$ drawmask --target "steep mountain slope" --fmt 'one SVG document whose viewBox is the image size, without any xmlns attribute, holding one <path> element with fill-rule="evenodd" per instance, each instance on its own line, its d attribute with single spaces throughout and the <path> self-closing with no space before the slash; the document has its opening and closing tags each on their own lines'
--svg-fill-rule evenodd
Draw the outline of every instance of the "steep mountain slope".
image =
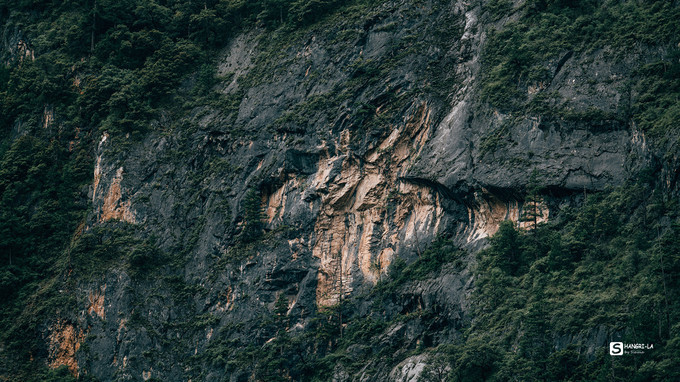
<svg viewBox="0 0 680 382">
<path fill-rule="evenodd" d="M 2 338 L 0 376 L 10 380 L 274 380 L 590 380 L 671 379 L 678 376 L 678 278 L 680 274 L 678 121 L 680 81 L 679 10 L 677 2 L 549 1 L 358 1 L 216 2 L 129 1 L 134 17 L 110 1 L 68 5 L 1 3 L 4 36 L 2 169 L 0 175 L 3 221 L 0 246 L 8 259 L 2 270 Z M 656 348 L 641 355 L 608 356 L 608 342 L 653 343 Z"/>
</svg>

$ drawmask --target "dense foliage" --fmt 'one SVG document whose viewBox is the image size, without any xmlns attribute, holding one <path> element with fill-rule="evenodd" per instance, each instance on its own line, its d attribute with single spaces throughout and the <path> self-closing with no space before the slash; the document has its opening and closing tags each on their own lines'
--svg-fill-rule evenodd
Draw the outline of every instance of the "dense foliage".
<svg viewBox="0 0 680 382">
<path fill-rule="evenodd" d="M 149 241 L 142 242 L 134 238 L 130 227 L 114 226 L 83 233 L 88 204 L 87 185 L 91 181 L 94 140 L 105 130 L 117 139 L 127 136 L 134 140 L 142 137 L 161 108 L 173 103 L 186 104 L 178 92 L 182 83 L 189 89 L 184 98 L 194 100 L 211 91 L 215 75 L 211 65 L 212 56 L 238 31 L 249 26 L 299 28 L 318 20 L 342 3 L 334 0 L 185 1 L 167 0 L 82 0 L 63 2 L 36 0 L 10 1 L 1 0 L 0 15 L 5 37 L 0 68 L 0 252 L 0 333 L 12 356 L 10 369 L 19 374 L 22 369 L 32 374 L 28 360 L 41 355 L 39 317 L 60 306 L 65 309 L 69 306 L 51 288 L 56 288 L 56 280 L 65 274 L 88 278 L 117 261 L 122 261 L 133 276 L 147 274 L 164 259 Z M 57 379 L 65 373 L 60 372 L 35 377 Z M 36 303 L 25 309 L 29 298 Z"/>
<path fill-rule="evenodd" d="M 113 264 L 123 266 L 132 277 L 145 277 L 168 258 L 154 247 L 153 240 L 139 241 L 130 225 L 114 223 L 84 232 L 95 139 L 103 131 L 140 140 L 163 108 L 177 104 L 192 107 L 211 91 L 215 78 L 211 58 L 237 31 L 254 26 L 291 32 L 321 20 L 348 3 L 337 0 L 188 0 L 77 0 L 65 2 L 40 0 L 0 1 L 0 15 L 11 50 L 3 53 L 0 77 L 0 338 L 14 365 L 1 365 L 25 380 L 73 381 L 67 369 L 48 370 L 30 361 L 46 355 L 41 340 L 41 319 L 74 306 L 73 295 L 57 293 L 58 288 L 72 292 L 73 277 L 93 278 Z M 637 184 L 589 196 L 582 207 L 561 212 L 560 219 L 547 225 L 537 224 L 537 209 L 525 216 L 534 229 L 526 233 L 509 222 L 503 224 L 487 249 L 479 254 L 475 277 L 474 320 L 459 343 L 409 349 L 413 353 L 430 352 L 432 361 L 423 375 L 424 380 L 678 380 L 680 344 L 680 256 L 680 224 L 677 200 L 663 193 L 661 185 L 645 180 Z M 483 57 L 482 97 L 500 110 L 585 119 L 631 119 L 650 136 L 672 138 L 680 116 L 680 50 L 675 39 L 680 28 L 680 9 L 674 1 L 529 0 L 516 10 L 509 0 L 492 0 L 482 6 L 493 21 L 503 20 L 511 11 L 518 16 L 490 31 Z M 434 311 L 405 311 L 390 318 L 383 315 L 380 303 L 399 303 L 403 286 L 435 277 L 443 270 L 456 271 L 464 268 L 463 253 L 441 238 L 409 265 L 399 259 L 368 297 L 375 302 L 365 314 L 357 314 L 358 298 L 320 312 L 303 335 L 287 334 L 286 301 L 281 294 L 271 315 L 260 320 L 273 341 L 256 345 L 218 333 L 206 352 L 194 357 L 195 364 L 233 371 L 248 365 L 257 379 L 268 380 L 330 380 L 338 364 L 355 373 L 367 358 L 394 365 L 399 344 L 375 346 L 380 335 L 402 321 L 421 320 L 432 327 L 443 325 Z M 574 115 L 562 107 L 550 108 L 552 95 L 528 99 L 526 87 L 551 80 L 550 66 L 565 56 L 608 47 L 633 47 L 641 44 L 668 48 L 663 60 L 639 66 L 628 85 L 638 98 L 621 116 L 595 111 Z M 382 76 L 416 44 L 403 43 L 385 63 L 359 59 L 348 82 L 325 97 L 310 98 L 272 123 L 283 133 L 309 120 L 314 113 L 349 102 L 362 87 Z M 655 343 L 655 349 L 633 360 L 610 358 L 603 349 L 586 349 L 600 331 L 629 342 Z M 244 199 L 244 227 L 240 240 L 248 250 L 266 240 L 261 224 L 260 195 L 252 189 Z M 381 117 L 371 112 L 376 105 L 353 106 L 352 120 L 367 130 L 403 108 L 411 92 L 385 100 L 389 112 Z M 451 84 L 436 77 L 451 68 L 434 63 L 428 71 L 432 83 L 417 91 L 446 93 Z M 175 285 L 177 300 L 192 294 L 179 278 L 171 276 L 166 283 Z M 507 125 L 485 141 L 484 149 L 492 152 L 507 131 Z M 262 64 L 243 80 L 255 82 L 267 75 Z M 541 189 L 533 182 L 526 201 L 537 201 Z M 220 100 L 225 108 L 237 108 L 236 98 Z M 202 324 L 216 320 L 208 315 L 196 318 Z"/>
<path fill-rule="evenodd" d="M 680 365 L 676 356 L 680 339 L 678 326 L 680 282 L 680 218 L 677 199 L 664 197 L 647 184 L 638 184 L 590 196 L 584 206 L 576 210 L 565 210 L 557 222 L 539 226 L 530 232 L 521 232 L 510 222 L 505 222 L 492 240 L 490 248 L 480 253 L 475 301 L 476 318 L 466 342 L 458 352 L 471 351 L 478 342 L 488 344 L 499 357 L 487 366 L 499 380 L 677 380 Z M 604 341 L 619 340 L 628 343 L 653 343 L 655 349 L 642 355 L 609 356 L 607 347 L 587 349 L 586 342 L 595 340 L 597 330 L 608 333 Z"/>
<path fill-rule="evenodd" d="M 462 262 L 465 252 L 457 249 L 449 239 L 440 237 L 412 263 L 408 264 L 398 258 L 390 267 L 389 275 L 380 281 L 375 288 L 365 295 L 343 300 L 337 304 L 320 310 L 303 333 L 287 333 L 290 328 L 289 320 L 286 316 L 287 302 L 283 294 L 279 296 L 270 315 L 259 318 L 260 327 L 266 334 L 262 343 L 253 344 L 242 338 L 230 337 L 233 327 L 225 327 L 217 339 L 209 344 L 207 351 L 194 357 L 196 365 L 207 364 L 215 368 L 223 368 L 228 372 L 236 372 L 243 369 L 250 370 L 256 379 L 270 381 L 284 381 L 292 379 L 298 381 L 331 381 L 338 366 L 351 373 L 357 372 L 370 360 L 378 360 L 386 365 L 392 365 L 400 360 L 394 353 L 403 350 L 401 342 L 379 340 L 386 330 L 400 323 L 415 319 L 423 320 L 433 327 L 443 324 L 435 312 L 423 312 L 414 307 L 393 315 L 386 315 L 383 308 L 387 304 L 399 303 L 401 288 L 415 281 L 426 280 L 441 273 L 443 269 L 450 270 L 454 269 L 461 270 L 464 266 Z M 359 306 L 366 301 L 372 301 L 367 315 L 357 314 Z M 197 378 L 204 378 L 203 370 L 198 370 Z M 369 376 L 377 371 L 373 369 L 366 371 Z"/>
<path fill-rule="evenodd" d="M 676 98 L 679 91 L 680 48 L 676 39 L 680 24 L 680 8 L 674 1 L 653 1 L 649 2 L 582 0 L 577 1 L 543 0 L 526 1 L 519 9 L 513 9 L 510 0 L 495 0 L 483 5 L 492 18 L 498 19 L 512 12 L 520 17 L 489 30 L 489 41 L 484 50 L 483 59 L 486 68 L 482 80 L 482 96 L 495 107 L 508 112 L 527 111 L 544 115 L 591 121 L 612 119 L 635 120 L 643 130 L 661 136 L 670 129 L 676 129 L 672 121 L 677 121 L 680 115 Z M 598 109 L 574 113 L 566 102 L 553 94 L 540 94 L 530 100 L 527 94 L 528 86 L 548 86 L 555 74 L 555 68 L 561 66 L 564 60 L 572 56 L 601 49 L 613 49 L 607 54 L 622 57 L 626 50 L 638 49 L 642 46 L 668 49 L 664 59 L 651 63 L 641 63 L 636 75 L 629 80 L 625 87 L 641 95 L 629 110 L 620 110 L 616 114 Z"/>
<path fill-rule="evenodd" d="M 384 308 L 394 303 L 403 304 L 403 288 L 421 280 L 430 280 L 444 273 L 462 269 L 464 254 L 448 240 L 439 239 L 410 265 L 398 260 L 391 266 L 389 276 L 379 282 L 369 296 L 360 296 L 321 312 L 309 330 L 301 335 L 286 335 L 285 308 L 276 308 L 271 317 L 261 319 L 274 340 L 258 347 L 232 340 L 214 342 L 203 356 L 213 359 L 214 365 L 232 370 L 249 364 L 260 379 L 291 378 L 298 380 L 321 381 L 330 379 L 340 364 L 346 372 L 354 373 L 366 366 L 368 360 L 394 366 L 405 356 L 394 358 L 395 351 L 408 351 L 412 354 L 427 353 L 430 361 L 421 377 L 422 381 L 539 380 L 578 380 L 619 381 L 673 380 L 680 377 L 677 353 L 680 349 L 680 304 L 680 211 L 677 198 L 671 198 L 655 190 L 653 183 L 640 182 L 589 196 L 583 206 L 562 211 L 558 220 L 521 230 L 511 221 L 504 222 L 490 241 L 490 247 L 477 255 L 476 288 L 473 297 L 473 319 L 460 341 L 428 348 L 403 349 L 385 341 L 385 334 L 402 323 L 415 322 L 434 329 L 441 319 L 436 312 L 428 310 L 406 310 L 394 316 L 385 316 Z M 654 349 L 638 355 L 609 356 L 607 344 L 610 340 L 654 345 Z M 373 301 L 369 312 L 358 314 L 357 306 Z M 359 363 L 354 354 L 361 354 Z"/>
<path fill-rule="evenodd" d="M 284 24 L 293 27 L 313 22 L 338 5 L 338 0 L 299 0 L 294 2 L 267 0 L 245 2 L 230 0 L 216 1 L 85 0 L 57 3 L 38 1 L 0 2 L 0 14 L 9 16 L 8 27 L 16 28 L 16 38 L 24 42 L 26 51 L 33 52 L 27 56 L 17 51 L 0 73 L 0 93 L 4 118 L 0 129 L 9 129 L 16 121 L 36 125 L 41 122 L 41 115 L 46 105 L 53 107 L 68 134 L 74 134 L 76 129 L 96 127 L 110 131 L 132 133 L 143 131 L 158 106 L 175 90 L 185 74 L 193 70 L 208 59 L 214 49 L 222 46 L 241 27 L 255 24 L 272 27 Z"/>
</svg>

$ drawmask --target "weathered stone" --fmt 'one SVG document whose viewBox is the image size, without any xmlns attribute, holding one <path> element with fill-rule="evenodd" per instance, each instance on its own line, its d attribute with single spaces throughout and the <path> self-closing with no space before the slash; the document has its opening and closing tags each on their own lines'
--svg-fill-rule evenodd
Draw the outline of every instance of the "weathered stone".
<svg viewBox="0 0 680 382">
<path fill-rule="evenodd" d="M 363 294 L 384 278 L 395 259 L 415 260 L 439 234 L 446 233 L 471 252 L 461 257 L 461 266 L 447 265 L 429 280 L 405 283 L 381 308 L 386 321 L 407 313 L 414 319 L 394 324 L 376 338 L 375 349 L 355 345 L 347 351 L 356 357 L 388 347 L 403 360 L 412 349 L 454 342 L 469 319 L 473 254 L 504 220 L 519 221 L 526 207 L 525 196 L 532 169 L 539 172 L 543 188 L 539 221 L 549 220 L 558 209 L 577 201 L 583 191 L 601 190 L 610 185 L 619 185 L 647 163 L 649 153 L 644 134 L 623 123 L 602 120 L 602 126 L 538 115 L 506 116 L 478 98 L 479 59 L 485 31 L 480 6 L 461 1 L 434 8 L 428 3 L 416 11 L 398 0 L 380 6 L 374 18 L 342 21 L 309 31 L 282 52 L 275 67 L 247 89 L 241 87 L 259 60 L 267 32 L 251 32 L 235 38 L 218 61 L 218 72 L 229 79 L 217 87 L 227 96 L 243 93 L 236 113 L 205 106 L 177 122 L 167 131 L 152 130 L 140 143 L 103 134 L 97 149 L 92 192 L 92 208 L 86 230 L 117 219 L 132 224 L 163 253 L 182 253 L 186 262 L 179 271 L 167 265 L 155 279 L 134 279 L 117 264 L 99 283 L 81 286 L 78 297 L 84 311 L 77 323 L 57 323 L 54 351 L 52 367 L 65 363 L 75 371 L 84 368 L 102 381 L 148 379 L 183 381 L 198 375 L 205 380 L 249 381 L 252 371 L 239 367 L 227 369 L 222 361 L 200 358 L 216 341 L 260 347 L 277 336 L 267 325 L 280 295 L 288 301 L 286 330 L 291 334 L 304 333 L 318 310 Z M 623 82 L 638 61 L 655 52 L 632 52 L 615 65 L 604 51 L 579 54 L 567 52 L 550 64 L 553 80 L 528 87 L 529 96 L 554 91 L 573 102 L 575 112 L 596 108 L 610 112 L 624 109 L 627 96 L 602 81 Z M 338 363 L 332 380 L 416 381 L 428 361 L 426 356 L 412 356 L 394 367 L 372 363 L 354 376 Z M 248 244 L 239 238 L 247 223 L 243 198 L 250 189 L 261 194 L 263 236 Z M 441 76 L 450 87 L 444 96 L 420 85 L 429 81 L 428 60 L 452 63 Z M 384 62 L 401 53 L 405 55 L 379 78 L 361 79 L 362 65 Z M 437 27 L 458 31 L 454 39 L 436 43 L 431 36 Z M 394 117 L 382 119 L 391 97 L 405 97 Z M 339 49 L 331 36 L 349 30 L 358 34 Z M 503 127 L 501 142 L 491 150 L 483 150 L 485 139 Z M 337 105 L 330 102 L 336 88 L 354 89 L 352 95 Z M 664 171 L 668 184 L 678 184 L 677 168 L 667 163 Z M 373 301 L 363 301 L 355 314 L 365 317 Z M 357 115 L 379 121 L 369 129 Z M 84 340 L 88 345 L 87 352 L 70 351 Z M 125 152 L 116 149 L 113 140 L 127 143 Z M 599 344 L 604 336 L 600 333 L 586 341 Z M 400 41 L 419 41 L 395 50 Z M 285 123 L 287 112 L 301 113 Z M 436 314 L 436 318 L 421 318 L 425 311 Z"/>
</svg>

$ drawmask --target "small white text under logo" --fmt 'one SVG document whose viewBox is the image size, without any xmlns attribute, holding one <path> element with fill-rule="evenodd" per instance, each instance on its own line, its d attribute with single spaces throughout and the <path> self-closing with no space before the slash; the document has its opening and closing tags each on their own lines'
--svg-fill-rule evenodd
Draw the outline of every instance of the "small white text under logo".
<svg viewBox="0 0 680 382">
<path fill-rule="evenodd" d="M 626 354 L 644 354 L 646 350 L 654 350 L 654 344 L 638 343 L 609 342 L 609 352 L 611 356 L 620 356 Z"/>
</svg>

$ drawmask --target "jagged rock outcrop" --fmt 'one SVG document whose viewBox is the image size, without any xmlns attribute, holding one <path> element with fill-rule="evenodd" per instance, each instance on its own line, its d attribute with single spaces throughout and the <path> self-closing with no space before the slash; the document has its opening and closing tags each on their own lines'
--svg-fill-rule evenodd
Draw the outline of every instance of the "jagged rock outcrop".
<svg viewBox="0 0 680 382">
<path fill-rule="evenodd" d="M 629 122 L 602 119 L 599 124 L 530 114 L 517 116 L 492 108 L 479 97 L 480 50 L 485 40 L 484 14 L 479 4 L 459 1 L 415 7 L 409 2 L 392 0 L 355 20 L 336 19 L 298 34 L 285 44 L 258 30 L 236 37 L 218 61 L 218 73 L 227 79 L 216 86 L 226 101 L 222 106 L 197 106 L 189 116 L 166 110 L 143 140 L 103 134 L 97 147 L 91 194 L 93 206 L 84 232 L 105 226 L 131 225 L 137 238 L 150 239 L 167 260 L 181 253 L 180 272 L 161 267 L 155 278 L 136 277 L 130 270 L 113 263 L 106 278 L 82 283 L 77 298 L 83 311 L 50 328 L 51 366 L 67 365 L 75 374 L 80 369 L 103 380 L 248 380 L 249 371 L 235 366 L 228 370 L 206 358 L 214 342 L 260 345 L 275 338 L 263 325 L 282 295 L 286 300 L 289 333 L 304 333 L 319 310 L 370 291 L 396 259 L 414 260 L 443 232 L 457 244 L 474 251 L 506 220 L 521 220 L 530 172 L 540 172 L 543 189 L 539 221 L 549 220 L 559 209 L 581 199 L 582 194 L 622 183 L 651 160 L 644 134 Z M 467 253 L 462 267 L 447 266 L 433 279 L 404 285 L 397 299 L 384 306 L 386 318 L 399 313 L 436 312 L 435 329 L 415 321 L 394 324 L 378 339 L 387 348 L 400 348 L 399 355 L 419 346 L 429 347 L 455 339 L 469 316 L 469 294 L 473 285 L 470 267 L 474 257 Z M 604 50 L 579 54 L 566 52 L 553 67 L 552 81 L 528 88 L 529 98 L 540 92 L 554 92 L 571 101 L 570 107 L 577 112 L 594 108 L 615 112 L 629 104 L 631 95 L 616 90 L 633 69 L 624 63 L 645 60 L 659 52 L 630 52 L 615 65 Z M 416 380 L 428 358 L 419 354 L 402 361 L 397 367 L 369 362 L 357 376 L 338 368 L 335 380 Z M 239 237 L 247 223 L 244 199 L 250 189 L 260 194 L 265 234 L 252 243 Z M 31 50 L 18 46 L 20 57 L 31 57 Z"/>
</svg>

